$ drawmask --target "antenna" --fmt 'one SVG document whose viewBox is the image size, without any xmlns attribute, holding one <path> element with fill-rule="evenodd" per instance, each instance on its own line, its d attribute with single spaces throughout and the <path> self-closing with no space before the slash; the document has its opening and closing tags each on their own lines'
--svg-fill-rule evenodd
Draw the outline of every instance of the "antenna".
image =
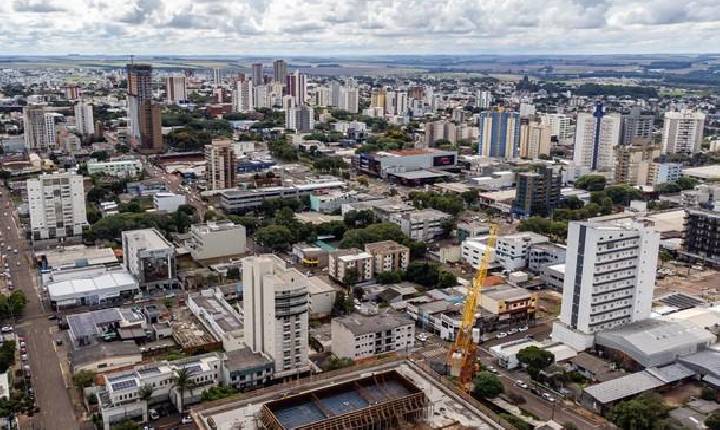
<svg viewBox="0 0 720 430">
<path fill-rule="evenodd" d="M 130 63 L 133 64 L 134 64 L 134 55 L 131 54 L 130 57 Z"/>
</svg>

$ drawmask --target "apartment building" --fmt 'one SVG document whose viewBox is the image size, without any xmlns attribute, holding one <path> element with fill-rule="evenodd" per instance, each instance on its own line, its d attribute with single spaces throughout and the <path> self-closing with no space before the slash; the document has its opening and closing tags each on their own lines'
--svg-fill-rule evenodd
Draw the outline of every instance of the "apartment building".
<svg viewBox="0 0 720 430">
<path fill-rule="evenodd" d="M 26 181 L 30 222 L 31 238 L 35 240 L 81 236 L 84 227 L 88 225 L 87 219 L 82 176 L 72 173 L 56 173 L 52 174 L 45 174 Z"/>
<path fill-rule="evenodd" d="M 140 175 L 143 169 L 141 160 L 130 159 L 126 160 L 115 160 L 103 162 L 87 162 L 87 170 L 89 175 L 100 174 L 121 178 L 134 178 Z"/>
<path fill-rule="evenodd" d="M 566 258 L 566 248 L 567 247 L 549 242 L 548 242 L 546 243 L 542 243 L 532 244 L 528 252 L 527 267 L 530 272 L 536 274 L 541 274 L 545 266 L 564 263 Z"/>
<path fill-rule="evenodd" d="M 453 220 L 452 216 L 444 212 L 433 209 L 425 209 L 407 212 L 391 217 L 390 222 L 398 224 L 404 234 L 414 240 L 425 242 L 431 241 L 447 233 L 444 228 L 445 223 Z"/>
<path fill-rule="evenodd" d="M 213 140 L 211 144 L 204 147 L 204 151 L 206 163 L 206 186 L 208 190 L 218 190 L 231 188 L 235 185 L 236 171 L 236 160 L 232 142 L 231 140 Z"/>
<path fill-rule="evenodd" d="M 683 153 L 692 154 L 700 151 L 703 140 L 705 115 L 700 112 L 696 112 L 688 110 L 684 110 L 680 112 L 666 112 L 664 118 L 664 124 L 662 150 L 663 154 L 672 153 Z"/>
<path fill-rule="evenodd" d="M 225 300 L 222 291 L 217 288 L 215 289 L 204 289 L 195 294 L 189 294 L 187 298 L 187 306 L 213 336 L 222 343 L 225 351 L 234 351 L 245 347 L 244 341 L 244 330 L 242 318 L 238 311 Z"/>
<path fill-rule="evenodd" d="M 243 275 L 243 301 L 245 337 L 245 343 L 255 353 L 259 353 L 269 356 L 274 362 L 275 378 L 295 377 L 310 370 L 308 358 L 309 301 L 307 279 L 299 270 L 286 268 L 284 261 L 275 255 L 260 255 L 242 259 Z"/>
<path fill-rule="evenodd" d="M 194 260 L 208 260 L 226 258 L 237 256 L 246 252 L 246 228 L 242 225 L 237 225 L 229 221 L 218 221 L 201 224 L 196 224 L 191 226 L 190 232 L 191 236 L 190 243 L 190 249 L 191 255 Z"/>
<path fill-rule="evenodd" d="M 720 266 L 720 212 L 716 211 L 697 209 L 687 209 L 685 219 L 685 229 L 683 245 L 683 255 L 692 260 L 715 266 Z"/>
<path fill-rule="evenodd" d="M 617 160 L 617 164 L 615 168 L 615 181 L 619 183 L 625 183 L 631 185 L 645 185 L 650 182 L 653 160 L 660 156 L 660 147 L 652 145 L 633 145 L 629 146 L 618 146 L 616 152 Z"/>
<path fill-rule="evenodd" d="M 522 324 L 526 324 L 529 320 L 533 319 L 538 301 L 538 293 L 522 288 L 515 287 L 504 284 L 484 288 L 480 297 L 480 306 L 498 319 L 512 324 L 513 322 Z"/>
<path fill-rule="evenodd" d="M 553 339 L 561 341 L 579 349 L 585 349 L 592 346 L 595 332 L 624 326 L 629 323 L 649 318 L 655 282 L 659 244 L 659 233 L 641 224 L 624 222 L 603 222 L 590 220 L 586 222 L 571 222 L 568 230 L 567 253 L 560 320 L 553 327 Z"/>
<path fill-rule="evenodd" d="M 516 191 L 512 209 L 514 214 L 520 217 L 527 217 L 536 216 L 549 217 L 560 202 L 560 194 L 562 179 L 560 172 L 550 166 L 543 166 L 535 172 L 522 172 L 517 174 L 516 181 Z"/>
<path fill-rule="evenodd" d="M 410 251 L 408 247 L 397 243 L 391 240 L 386 241 L 364 244 L 365 251 L 372 256 L 373 264 L 373 271 L 375 274 L 388 271 L 406 271 L 410 260 Z"/>
<path fill-rule="evenodd" d="M 360 360 L 378 355 L 396 352 L 401 353 L 407 353 L 414 347 L 415 335 L 415 322 L 406 316 L 389 312 L 381 315 L 369 315 L 353 314 L 342 317 L 332 318 L 331 326 L 332 351 L 338 358 L 350 358 L 354 360 Z"/>
<path fill-rule="evenodd" d="M 363 282 L 372 279 L 374 275 L 374 263 L 372 255 L 368 252 L 353 248 L 350 249 L 336 250 L 329 253 L 328 264 L 328 275 L 332 278 L 340 282 L 347 282 L 346 276 L 353 271 L 356 275 L 355 282 Z"/>
<path fill-rule="evenodd" d="M 175 283 L 176 278 L 175 259 L 175 247 L 164 238 L 160 232 L 154 229 L 123 231 L 121 235 L 124 261 L 123 265 L 138 281 L 141 288 L 171 288 Z"/>
</svg>

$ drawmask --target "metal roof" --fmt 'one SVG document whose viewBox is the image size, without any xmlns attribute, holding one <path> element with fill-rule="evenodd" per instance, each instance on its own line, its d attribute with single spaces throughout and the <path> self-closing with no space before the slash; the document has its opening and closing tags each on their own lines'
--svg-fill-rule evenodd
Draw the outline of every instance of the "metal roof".
<svg viewBox="0 0 720 430">
<path fill-rule="evenodd" d="M 596 400 L 601 403 L 609 403 L 650 390 L 663 386 L 665 383 L 650 374 L 646 372 L 639 372 L 601 383 L 585 388 L 585 392 Z"/>
</svg>

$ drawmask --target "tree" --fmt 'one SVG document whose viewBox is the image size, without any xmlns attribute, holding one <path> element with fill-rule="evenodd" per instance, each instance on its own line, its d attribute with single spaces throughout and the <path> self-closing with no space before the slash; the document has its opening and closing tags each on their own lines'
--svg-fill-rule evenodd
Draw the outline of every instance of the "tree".
<svg viewBox="0 0 720 430">
<path fill-rule="evenodd" d="M 479 195 L 477 191 L 475 190 L 468 190 L 470 191 L 465 191 L 461 193 L 461 196 L 467 205 L 471 205 L 476 203 L 478 201 Z"/>
<path fill-rule="evenodd" d="M 398 283 L 402 281 L 402 272 L 396 271 L 387 271 L 381 272 L 376 274 L 376 281 L 382 284 L 389 284 Z"/>
<path fill-rule="evenodd" d="M 708 428 L 710 430 L 720 430 L 720 411 L 716 411 L 708 416 L 704 421 L 704 423 Z"/>
<path fill-rule="evenodd" d="M 256 241 L 261 244 L 274 250 L 282 250 L 287 249 L 291 242 L 293 237 L 293 235 L 289 228 L 282 225 L 276 225 L 275 224 L 267 226 L 261 228 L 256 232 L 255 237 Z"/>
<path fill-rule="evenodd" d="M 664 405 L 662 397 L 656 393 L 649 392 L 640 395 L 635 398 L 621 402 L 611 409 L 607 418 L 620 428 L 624 430 L 659 430 L 661 428 L 662 419 L 666 417 L 668 413 L 668 408 Z"/>
<path fill-rule="evenodd" d="M 473 395 L 487 399 L 492 399 L 503 393 L 504 389 L 501 381 L 497 376 L 487 371 L 478 373 L 473 382 Z"/>
<path fill-rule="evenodd" d="M 111 427 L 112 429 L 113 430 L 138 430 L 140 429 L 139 425 L 135 422 L 131 420 L 125 420 Z"/>
<path fill-rule="evenodd" d="M 174 373 L 171 379 L 173 388 L 176 388 L 179 394 L 178 406 L 178 411 L 182 414 L 183 411 L 184 395 L 186 391 L 190 391 L 192 395 L 192 391 L 194 387 L 194 382 L 191 377 L 189 370 L 185 367 L 174 369 Z"/>
<path fill-rule="evenodd" d="M 356 211 L 353 210 L 346 213 L 343 217 L 343 221 L 347 226 L 355 228 L 363 228 L 375 222 L 375 216 L 374 212 L 370 210 L 366 210 Z"/>
<path fill-rule="evenodd" d="M 548 351 L 535 346 L 531 346 L 520 350 L 517 355 L 518 361 L 526 366 L 528 372 L 533 379 L 537 379 L 541 370 L 551 365 L 554 361 L 554 355 Z"/>
<path fill-rule="evenodd" d="M 438 276 L 438 288 L 442 289 L 455 287 L 457 284 L 457 279 L 455 275 L 448 271 L 442 270 Z"/>
<path fill-rule="evenodd" d="M 141 387 L 139 391 L 138 396 L 145 404 L 145 409 L 147 412 L 148 403 L 152 397 L 153 393 L 154 393 L 154 389 L 151 385 L 147 384 L 146 384 Z M 149 420 L 147 416 L 144 417 L 145 421 Z"/>
<path fill-rule="evenodd" d="M 96 373 L 89 370 L 83 369 L 73 375 L 73 382 L 76 387 L 81 388 L 85 388 L 90 386 L 94 384 Z"/>
<path fill-rule="evenodd" d="M 606 184 L 606 179 L 604 176 L 596 175 L 584 175 L 577 179 L 574 184 L 576 189 L 582 189 L 588 191 L 600 191 L 604 189 Z"/>
<path fill-rule="evenodd" d="M 343 315 L 348 314 L 353 311 L 354 305 L 353 298 L 348 296 L 344 290 L 341 290 L 336 293 L 336 296 L 334 304 L 333 309 L 336 315 Z"/>
<path fill-rule="evenodd" d="M 351 269 L 346 270 L 344 275 L 342 279 L 342 283 L 346 285 L 351 285 L 357 283 L 359 279 L 359 275 L 357 269 L 353 268 L 349 268 Z"/>
<path fill-rule="evenodd" d="M 675 182 L 680 189 L 683 190 L 689 190 L 694 189 L 696 185 L 697 186 L 699 182 L 697 179 L 683 176 L 683 177 L 678 178 Z"/>
</svg>

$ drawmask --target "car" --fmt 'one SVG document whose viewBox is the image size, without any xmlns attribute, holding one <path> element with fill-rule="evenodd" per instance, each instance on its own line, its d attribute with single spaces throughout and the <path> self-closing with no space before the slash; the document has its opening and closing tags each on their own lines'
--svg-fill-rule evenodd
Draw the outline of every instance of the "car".
<svg viewBox="0 0 720 430">
<path fill-rule="evenodd" d="M 181 418 L 181 424 L 189 424 L 193 422 L 192 418 L 188 415 L 186 415 Z"/>
<path fill-rule="evenodd" d="M 504 332 L 499 332 L 501 333 L 496 334 L 496 338 L 499 339 L 503 338 L 508 336 L 508 334 Z"/>
<path fill-rule="evenodd" d="M 426 342 L 428 340 L 428 336 L 426 334 L 422 333 L 416 336 L 417 340 L 421 342 Z"/>
<path fill-rule="evenodd" d="M 18 249 L 15 249 L 13 250 L 14 254 L 18 254 Z"/>
<path fill-rule="evenodd" d="M 21 266 L 21 262 L 19 261 L 17 261 L 16 264 L 16 266 Z"/>
<path fill-rule="evenodd" d="M 517 386 L 524 389 L 528 389 L 529 387 L 525 382 L 521 380 L 517 380 L 515 384 Z"/>
<path fill-rule="evenodd" d="M 26 348 L 26 343 L 23 341 L 20 342 L 20 347 L 22 348 Z"/>
<path fill-rule="evenodd" d="M 13 330 L 13 328 L 9 326 L 5 326 L 1 328 L 0 327 L 0 332 L 5 333 L 11 333 Z"/>
<path fill-rule="evenodd" d="M 23 369 L 27 371 L 31 370 L 30 369 L 30 366 L 26 364 L 27 365 L 23 365 Z"/>
<path fill-rule="evenodd" d="M 58 318 L 58 316 L 54 314 L 52 314 L 48 316 L 48 320 L 53 321 L 53 320 L 57 320 Z"/>
<path fill-rule="evenodd" d="M 28 359 L 28 354 L 21 354 L 21 360 L 24 361 L 28 361 L 29 357 Z"/>
<path fill-rule="evenodd" d="M 493 366 L 488 366 L 486 369 L 487 371 L 491 373 L 496 374 L 498 373 L 497 369 Z"/>
<path fill-rule="evenodd" d="M 61 346 L 63 344 L 63 340 L 61 339 L 55 339 L 54 341 L 56 346 Z"/>
<path fill-rule="evenodd" d="M 517 329 L 521 332 L 524 332 L 528 330 L 528 326 L 524 326 Z"/>
<path fill-rule="evenodd" d="M 161 417 L 160 416 L 156 409 L 152 408 L 148 410 L 148 414 L 151 420 L 157 420 Z"/>
<path fill-rule="evenodd" d="M 513 335 L 518 333 L 518 330 L 516 329 L 511 329 L 507 331 L 508 335 Z"/>
<path fill-rule="evenodd" d="M 556 400 L 548 393 L 544 392 L 543 394 L 542 392 L 542 397 L 546 400 L 550 402 L 554 402 Z"/>
</svg>

